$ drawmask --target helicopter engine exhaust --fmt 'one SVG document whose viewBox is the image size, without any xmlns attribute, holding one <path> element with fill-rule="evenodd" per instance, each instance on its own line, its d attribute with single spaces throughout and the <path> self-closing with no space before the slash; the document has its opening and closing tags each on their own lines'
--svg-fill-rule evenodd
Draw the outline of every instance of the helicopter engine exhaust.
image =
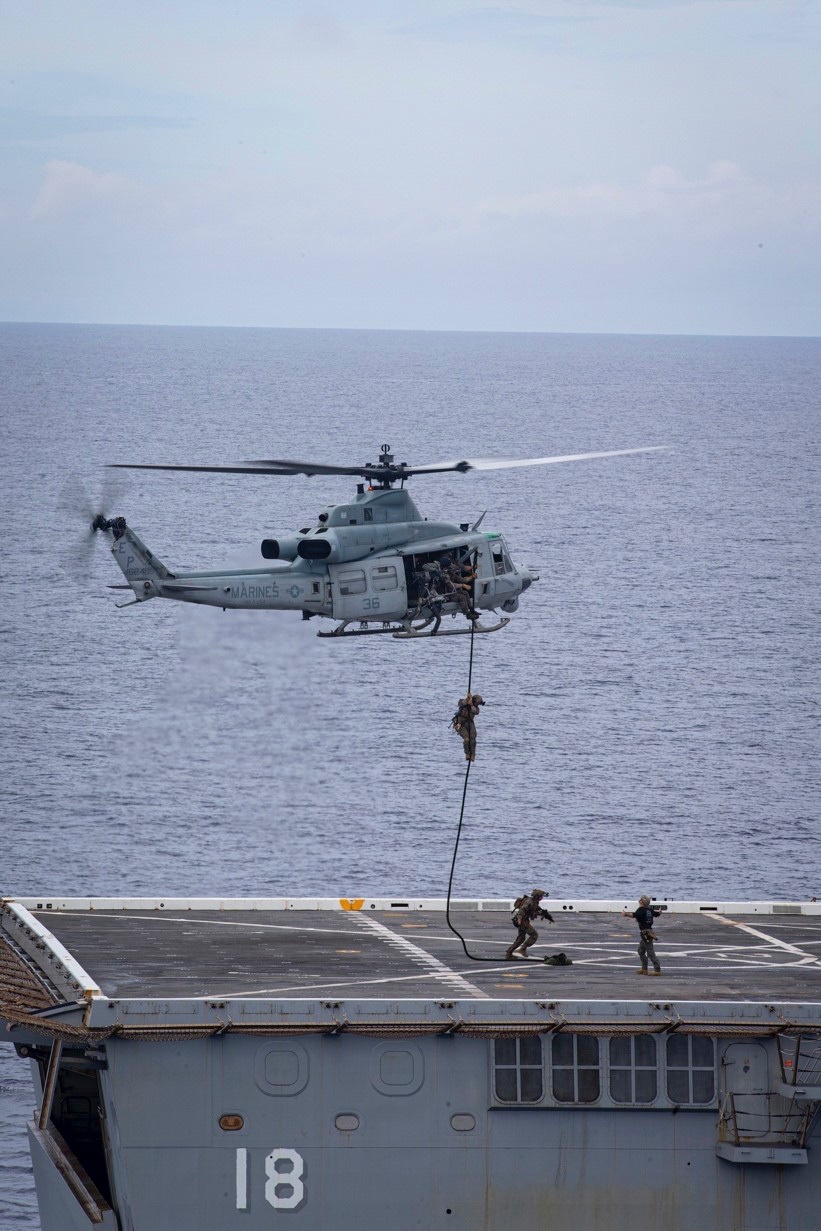
<svg viewBox="0 0 821 1231">
<path fill-rule="evenodd" d="M 308 560 L 328 560 L 332 555 L 336 543 L 329 542 L 327 538 L 321 539 L 305 539 L 300 542 L 297 549 L 298 555 L 302 558 Z"/>
<path fill-rule="evenodd" d="M 283 539 L 264 539 L 261 543 L 261 555 L 268 560 L 284 560 L 293 562 L 297 557 L 299 539 L 295 536 L 289 536 Z"/>
<path fill-rule="evenodd" d="M 264 559 L 294 562 L 299 558 L 307 561 L 340 562 L 361 558 L 363 551 L 358 541 L 343 543 L 335 532 L 331 530 L 323 533 L 320 538 L 305 531 L 279 539 L 264 539 L 261 543 L 261 553 Z"/>
</svg>

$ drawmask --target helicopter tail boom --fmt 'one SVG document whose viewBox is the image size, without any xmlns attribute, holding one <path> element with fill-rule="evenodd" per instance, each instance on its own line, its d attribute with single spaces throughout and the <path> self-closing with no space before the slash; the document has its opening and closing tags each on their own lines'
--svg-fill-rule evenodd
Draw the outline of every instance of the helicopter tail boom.
<svg viewBox="0 0 821 1231">
<path fill-rule="evenodd" d="M 173 579 L 174 575 L 145 545 L 135 532 L 123 523 L 121 531 L 112 545 L 112 554 L 134 593 L 136 601 L 144 601 L 159 596 L 159 585 L 164 581 Z"/>
</svg>

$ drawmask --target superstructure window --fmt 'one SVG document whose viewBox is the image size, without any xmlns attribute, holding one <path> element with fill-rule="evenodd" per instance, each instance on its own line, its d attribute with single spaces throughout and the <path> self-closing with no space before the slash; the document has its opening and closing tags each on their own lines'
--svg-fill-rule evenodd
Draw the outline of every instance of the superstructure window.
<svg viewBox="0 0 821 1231">
<path fill-rule="evenodd" d="M 560 1033 L 552 1037 L 552 1085 L 553 1095 L 557 1102 L 589 1104 L 597 1101 L 600 1094 L 600 1073 L 599 1042 L 598 1037 Z"/>
<path fill-rule="evenodd" d="M 712 1038 L 694 1035 L 670 1034 L 667 1039 L 667 1095 L 671 1102 L 680 1105 L 710 1105 L 715 1099 L 715 1044 Z"/>
<path fill-rule="evenodd" d="M 374 591 L 383 591 L 398 589 L 397 572 L 395 566 L 377 566 L 372 571 L 372 582 Z"/>
<path fill-rule="evenodd" d="M 658 1092 L 656 1039 L 653 1035 L 613 1036 L 609 1041 L 609 1089 L 613 1102 L 621 1104 L 648 1104 L 654 1102 Z"/>
<path fill-rule="evenodd" d="M 539 1036 L 498 1039 L 494 1044 L 494 1078 L 496 1099 L 505 1103 L 534 1103 L 539 1101 L 543 1094 L 543 1073 L 542 1042 Z"/>
<path fill-rule="evenodd" d="M 341 595 L 354 595 L 366 592 L 366 582 L 364 570 L 354 570 L 339 574 L 339 585 Z"/>
</svg>

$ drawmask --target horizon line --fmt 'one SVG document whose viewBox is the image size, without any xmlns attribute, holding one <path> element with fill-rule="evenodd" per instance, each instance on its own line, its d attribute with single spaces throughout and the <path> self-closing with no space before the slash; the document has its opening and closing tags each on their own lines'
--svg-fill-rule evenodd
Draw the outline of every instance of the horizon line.
<svg viewBox="0 0 821 1231">
<path fill-rule="evenodd" d="M 243 324 L 232 324 L 157 322 L 28 320 L 0 320 L 0 326 L 58 326 L 70 328 L 187 329 L 261 330 L 289 332 L 407 333 L 454 334 L 470 334 L 544 336 L 704 338 L 724 338 L 818 340 L 821 334 L 765 333 L 735 333 L 633 330 L 516 329 L 409 327 Z"/>
</svg>

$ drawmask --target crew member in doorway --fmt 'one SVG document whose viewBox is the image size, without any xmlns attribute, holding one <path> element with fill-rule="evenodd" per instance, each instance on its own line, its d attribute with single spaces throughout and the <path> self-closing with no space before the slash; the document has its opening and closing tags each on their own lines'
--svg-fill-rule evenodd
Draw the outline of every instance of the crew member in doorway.
<svg viewBox="0 0 821 1231">
<path fill-rule="evenodd" d="M 540 901 L 548 895 L 544 889 L 533 889 L 530 895 L 518 898 L 514 904 L 512 923 L 517 929 L 516 939 L 506 952 L 505 956 L 506 960 L 512 960 L 518 952 L 521 957 L 527 957 L 527 949 L 537 942 L 538 936 L 532 922 L 536 917 L 554 922 L 552 915 L 540 906 Z"/>
<path fill-rule="evenodd" d="M 480 694 L 468 692 L 465 698 L 460 699 L 457 711 L 452 720 L 452 726 L 454 730 L 463 740 L 466 761 L 475 762 L 476 746 L 476 734 L 475 719 L 484 703 L 483 699 Z"/>
<path fill-rule="evenodd" d="M 422 566 L 421 571 L 424 580 L 423 584 L 425 591 L 431 594 L 439 595 L 443 594 L 446 589 L 444 573 L 438 561 L 434 559 L 426 563 Z"/>
<path fill-rule="evenodd" d="M 441 558 L 441 565 L 452 589 L 452 596 L 459 606 L 462 613 L 469 619 L 475 619 L 479 614 L 472 609 L 472 589 L 476 574 L 469 562 L 465 563 L 459 563 L 448 554 Z"/>
<path fill-rule="evenodd" d="M 437 633 L 441 624 L 443 604 L 449 585 L 437 560 L 431 560 L 423 565 L 417 575 L 422 580 L 419 589 L 419 607 L 427 607 L 435 621 L 432 631 L 432 636 Z"/>
<path fill-rule="evenodd" d="M 650 896 L 644 895 L 639 898 L 638 908 L 635 912 L 623 911 L 624 916 L 636 919 L 640 933 L 640 941 L 637 951 L 641 962 L 641 966 L 637 973 L 641 975 L 649 975 L 648 962 L 652 962 L 653 968 L 652 975 L 661 975 L 661 967 L 654 949 L 654 942 L 657 938 L 653 928 L 654 920 L 662 914 L 661 908 L 652 908 Z"/>
</svg>

